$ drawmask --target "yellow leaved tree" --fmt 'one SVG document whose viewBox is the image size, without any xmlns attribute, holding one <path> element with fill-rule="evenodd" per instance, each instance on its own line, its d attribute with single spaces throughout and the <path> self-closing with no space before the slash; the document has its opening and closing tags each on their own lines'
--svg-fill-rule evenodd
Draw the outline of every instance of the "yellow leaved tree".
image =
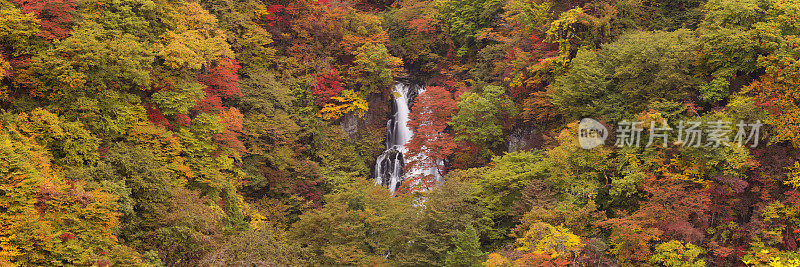
<svg viewBox="0 0 800 267">
<path fill-rule="evenodd" d="M 547 254 L 554 258 L 564 256 L 568 257 L 578 252 L 582 249 L 583 245 L 580 238 L 568 229 L 562 226 L 553 226 L 544 222 L 540 222 L 534 224 L 526 231 L 522 237 L 517 239 L 518 251 Z"/>
<path fill-rule="evenodd" d="M 352 112 L 359 117 L 363 117 L 368 109 L 368 105 L 365 100 L 352 90 L 342 91 L 341 96 L 332 97 L 331 99 L 336 102 L 336 104 L 330 103 L 325 105 L 320 111 L 318 115 L 325 120 L 334 120 L 339 118 L 345 114 Z"/>
</svg>

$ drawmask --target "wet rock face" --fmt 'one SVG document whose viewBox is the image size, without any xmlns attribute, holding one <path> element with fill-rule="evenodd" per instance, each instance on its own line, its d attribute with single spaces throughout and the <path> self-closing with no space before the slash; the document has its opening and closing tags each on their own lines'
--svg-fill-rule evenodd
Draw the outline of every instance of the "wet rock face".
<svg viewBox="0 0 800 267">
<path fill-rule="evenodd" d="M 416 85 L 411 85 L 407 93 L 406 97 L 408 102 L 407 104 L 409 108 L 410 109 L 414 109 L 413 108 L 416 98 L 419 94 L 421 90 L 423 90 L 422 86 L 418 85 L 414 84 Z"/>
<path fill-rule="evenodd" d="M 518 128 L 513 131 L 509 138 L 508 143 L 508 149 L 507 147 L 508 152 L 514 152 L 522 150 L 523 147 L 526 146 L 525 139 L 525 135 L 527 135 L 526 129 Z"/>
<path fill-rule="evenodd" d="M 531 123 L 524 123 L 519 125 L 514 129 L 512 131 L 507 142 L 507 152 L 528 151 L 542 147 L 543 142 L 541 134 Z"/>
<path fill-rule="evenodd" d="M 360 118 L 352 112 L 346 114 L 340 118 L 337 122 L 342 131 L 346 133 L 351 142 L 355 142 L 359 138 L 365 134 L 372 134 L 373 129 L 378 129 L 382 131 L 382 126 L 386 121 L 386 114 L 391 112 L 391 105 L 386 105 L 386 99 L 381 93 L 374 93 L 367 96 L 367 100 L 369 108 L 362 118 Z"/>
</svg>

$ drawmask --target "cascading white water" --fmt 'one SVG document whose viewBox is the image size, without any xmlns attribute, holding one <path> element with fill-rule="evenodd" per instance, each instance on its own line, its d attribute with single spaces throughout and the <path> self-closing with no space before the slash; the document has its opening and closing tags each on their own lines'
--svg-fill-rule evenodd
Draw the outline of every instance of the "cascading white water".
<svg viewBox="0 0 800 267">
<path fill-rule="evenodd" d="M 440 180 L 441 178 L 438 170 L 434 168 L 416 169 L 405 175 L 403 169 L 406 162 L 404 155 L 407 150 L 405 146 L 412 137 L 413 133 L 407 124 L 409 120 L 411 101 L 415 94 L 420 94 L 425 91 L 422 87 L 416 88 L 408 84 L 401 83 L 397 83 L 393 90 L 393 109 L 394 111 L 392 119 L 387 122 L 387 135 L 386 150 L 377 158 L 375 168 L 375 180 L 376 184 L 387 187 L 391 192 L 395 192 L 405 179 L 411 175 L 430 174 Z"/>
</svg>

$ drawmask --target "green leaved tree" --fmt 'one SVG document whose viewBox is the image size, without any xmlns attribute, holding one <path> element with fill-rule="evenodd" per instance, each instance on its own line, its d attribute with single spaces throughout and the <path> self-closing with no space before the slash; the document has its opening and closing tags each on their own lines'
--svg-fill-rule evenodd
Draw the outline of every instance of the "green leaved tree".
<svg viewBox="0 0 800 267">
<path fill-rule="evenodd" d="M 453 241 L 456 247 L 452 250 L 447 252 L 447 256 L 445 262 L 446 266 L 466 266 L 470 267 L 475 266 L 481 266 L 481 264 L 484 260 L 486 253 L 481 251 L 479 239 L 475 229 L 471 224 L 463 231 L 459 232 Z"/>
</svg>

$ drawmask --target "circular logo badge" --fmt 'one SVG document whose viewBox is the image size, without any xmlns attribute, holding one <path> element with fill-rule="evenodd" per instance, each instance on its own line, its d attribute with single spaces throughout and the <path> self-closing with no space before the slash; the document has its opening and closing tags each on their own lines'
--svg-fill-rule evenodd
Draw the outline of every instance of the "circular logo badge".
<svg viewBox="0 0 800 267">
<path fill-rule="evenodd" d="M 585 118 L 580 121 L 578 129 L 578 138 L 580 146 L 585 149 L 591 149 L 598 146 L 603 144 L 608 136 L 608 131 L 604 125 L 597 121 L 593 119 L 589 118 Z"/>
</svg>

